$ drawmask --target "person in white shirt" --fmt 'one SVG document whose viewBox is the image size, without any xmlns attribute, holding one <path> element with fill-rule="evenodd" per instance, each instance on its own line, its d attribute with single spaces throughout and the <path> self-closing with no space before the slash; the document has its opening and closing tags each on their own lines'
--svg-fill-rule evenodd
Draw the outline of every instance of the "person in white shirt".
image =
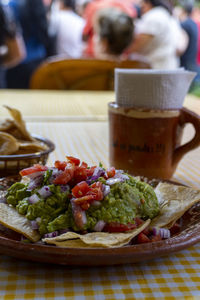
<svg viewBox="0 0 200 300">
<path fill-rule="evenodd" d="M 177 58 L 178 49 L 179 47 L 178 42 L 178 38 L 181 33 L 181 28 L 178 23 L 175 23 L 174 18 L 171 14 L 172 8 L 167 0 L 142 0 L 141 6 L 142 16 L 140 20 L 136 24 L 135 34 L 136 34 L 135 40 L 130 48 L 131 53 L 138 53 L 143 55 L 147 59 L 148 59 L 153 69 L 174 69 L 179 67 L 179 62 Z"/>
<path fill-rule="evenodd" d="M 82 34 L 85 23 L 84 19 L 75 13 L 75 0 L 59 0 L 59 8 L 56 13 L 56 16 L 54 16 L 54 25 L 56 28 L 54 29 L 56 36 L 56 50 L 57 54 L 65 55 L 65 57 L 72 58 L 79 58 L 82 56 L 83 46 L 84 46 L 82 38 Z"/>
</svg>

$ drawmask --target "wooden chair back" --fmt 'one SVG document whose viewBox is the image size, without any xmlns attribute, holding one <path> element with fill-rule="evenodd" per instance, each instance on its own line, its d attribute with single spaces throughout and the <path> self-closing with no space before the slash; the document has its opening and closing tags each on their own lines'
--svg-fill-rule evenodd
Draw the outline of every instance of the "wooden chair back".
<svg viewBox="0 0 200 300">
<path fill-rule="evenodd" d="M 141 60 L 137 60 L 123 61 L 118 62 L 102 60 L 84 59 L 58 59 L 52 58 L 48 59 L 38 67 L 32 76 L 30 84 L 30 89 L 38 89 L 61 90 L 114 90 L 114 68 L 119 68 L 149 69 L 150 65 L 146 62 Z"/>
</svg>

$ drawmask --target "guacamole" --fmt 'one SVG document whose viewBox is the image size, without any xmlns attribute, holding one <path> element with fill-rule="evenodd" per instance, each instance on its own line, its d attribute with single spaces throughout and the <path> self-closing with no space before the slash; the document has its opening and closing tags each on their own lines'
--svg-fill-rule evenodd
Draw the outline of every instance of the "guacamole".
<svg viewBox="0 0 200 300">
<path fill-rule="evenodd" d="M 29 181 L 25 183 L 21 182 L 14 183 L 8 190 L 6 197 L 8 204 L 13 206 L 21 214 L 26 216 L 32 223 L 42 236 L 47 233 L 71 229 L 78 232 L 91 231 L 97 230 L 96 225 L 100 222 L 104 224 L 116 223 L 119 224 L 134 224 L 136 216 L 143 220 L 152 219 L 159 214 L 159 205 L 156 196 L 152 187 L 146 183 L 126 174 L 122 171 L 114 168 L 105 169 L 102 167 L 88 167 L 86 163 L 81 164 L 70 157 L 66 163 L 62 162 L 56 161 L 54 167 L 50 168 L 43 166 L 35 167 L 34 172 L 28 168 L 21 172 L 22 177 L 28 177 Z"/>
</svg>

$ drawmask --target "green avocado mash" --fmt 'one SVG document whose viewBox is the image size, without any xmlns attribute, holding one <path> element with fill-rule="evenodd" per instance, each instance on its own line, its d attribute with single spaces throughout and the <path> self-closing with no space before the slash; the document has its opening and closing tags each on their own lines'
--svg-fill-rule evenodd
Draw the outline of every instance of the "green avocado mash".
<svg viewBox="0 0 200 300">
<path fill-rule="evenodd" d="M 101 220 L 105 221 L 106 223 L 115 222 L 122 223 L 120 224 L 134 223 L 134 219 L 136 216 L 144 219 L 153 218 L 157 215 L 159 211 L 159 207 L 158 203 L 157 198 L 152 187 L 145 183 L 135 180 L 133 177 L 129 176 L 129 179 L 124 182 L 117 183 L 111 186 L 110 192 L 104 199 L 99 207 L 93 206 L 91 205 L 89 209 L 86 211 L 87 219 L 87 224 L 85 225 L 85 229 L 92 230 L 98 221 Z"/>
<path fill-rule="evenodd" d="M 67 210 L 69 203 L 69 191 L 63 192 L 61 191 L 61 187 L 57 185 L 47 185 L 52 193 L 53 194 L 45 199 L 38 194 L 38 190 L 42 187 L 35 189 L 31 192 L 27 191 L 28 185 L 21 183 L 15 183 L 9 188 L 6 196 L 7 200 L 7 203 L 15 207 L 19 213 L 24 215 L 30 220 L 38 220 L 39 230 L 40 234 L 42 235 L 49 232 L 47 228 L 49 223 Z M 29 196 L 34 195 L 32 194 L 37 194 L 40 200 L 32 205 L 28 200 Z"/>
<path fill-rule="evenodd" d="M 110 192 L 102 201 L 98 201 L 98 205 L 93 204 L 85 211 L 86 215 L 87 221 L 82 230 L 92 231 L 98 221 L 102 220 L 107 223 L 116 222 L 123 224 L 134 223 L 134 218 L 139 217 L 143 219 L 154 218 L 159 212 L 159 205 L 154 191 L 152 187 L 146 183 L 142 182 L 131 176 L 127 176 L 130 177 L 123 182 L 116 183 L 110 186 Z M 70 201 L 70 190 L 63 192 L 59 185 L 49 184 L 48 186 L 52 195 L 43 199 L 38 192 L 41 186 L 31 192 L 27 190 L 29 184 L 16 183 L 8 189 L 6 198 L 8 203 L 15 207 L 19 213 L 25 215 L 30 220 L 36 220 L 38 224 L 40 234 L 42 235 L 46 233 L 69 228 L 75 231 L 81 231 L 77 226 L 73 217 L 72 208 Z M 39 198 L 39 201 L 33 204 L 29 202 L 29 197 L 35 193 Z M 100 177 L 98 180 L 104 183 L 105 179 Z M 47 183 L 47 176 L 46 176 L 45 183 Z"/>
</svg>

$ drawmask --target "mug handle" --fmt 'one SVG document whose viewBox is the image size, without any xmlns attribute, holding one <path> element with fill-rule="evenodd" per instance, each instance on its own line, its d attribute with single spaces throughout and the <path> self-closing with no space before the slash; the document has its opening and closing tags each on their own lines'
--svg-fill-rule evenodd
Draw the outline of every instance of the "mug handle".
<svg viewBox="0 0 200 300">
<path fill-rule="evenodd" d="M 200 116 L 191 111 L 186 108 L 182 108 L 180 112 L 180 114 L 179 123 L 181 127 L 185 124 L 187 123 L 191 123 L 194 126 L 195 130 L 195 134 L 193 138 L 188 142 L 175 149 L 173 159 L 173 165 L 176 165 L 186 153 L 200 146 Z"/>
</svg>

